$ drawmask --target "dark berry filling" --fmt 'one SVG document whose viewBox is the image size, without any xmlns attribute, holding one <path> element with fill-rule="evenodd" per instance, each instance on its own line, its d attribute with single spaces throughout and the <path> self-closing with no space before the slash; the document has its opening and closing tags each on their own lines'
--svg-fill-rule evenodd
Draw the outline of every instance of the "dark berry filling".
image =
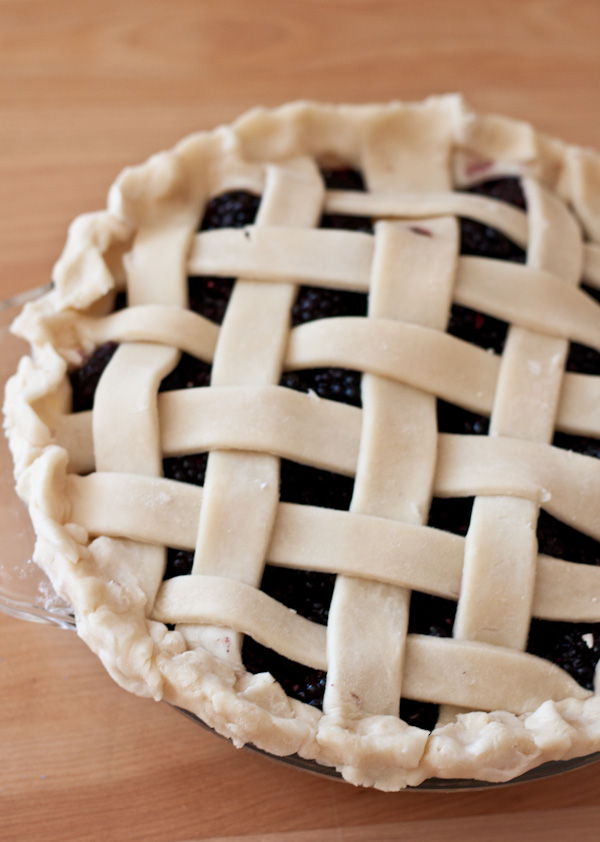
<svg viewBox="0 0 600 842">
<path fill-rule="evenodd" d="M 456 498 L 434 498 L 431 503 L 428 521 L 428 526 L 450 532 L 465 537 L 469 527 L 474 500 L 474 497 Z"/>
<path fill-rule="evenodd" d="M 313 390 L 319 397 L 360 407 L 362 405 L 360 388 L 361 380 L 360 372 L 348 369 L 332 368 L 318 369 L 302 370 L 284 373 L 281 378 L 280 385 L 306 393 Z"/>
<path fill-rule="evenodd" d="M 203 452 L 198 454 L 188 455 L 163 459 L 163 472 L 165 477 L 180 482 L 185 482 L 199 486 L 203 486 L 205 478 L 208 454 Z M 167 551 L 167 564 L 164 579 L 168 579 L 176 576 L 190 574 L 192 567 L 194 555 L 193 550 L 182 550 L 169 547 Z"/>
<path fill-rule="evenodd" d="M 438 399 L 437 406 L 438 430 L 442 433 L 462 434 L 473 435 L 487 435 L 489 427 L 489 418 L 470 411 Z"/>
<path fill-rule="evenodd" d="M 486 350 L 492 350 L 497 354 L 501 354 L 504 348 L 508 327 L 507 323 L 494 317 L 480 313 L 469 308 L 453 304 L 447 329 L 448 333 Z"/>
<path fill-rule="evenodd" d="M 199 453 L 197 454 L 166 458 L 163 461 L 163 471 L 166 478 L 199 486 L 203 486 L 205 479 L 208 453 Z"/>
<path fill-rule="evenodd" d="M 280 568 L 267 565 L 265 569 L 261 585 L 262 590 L 310 621 L 327 626 L 329 611 L 336 575 L 317 572 Z"/>
<path fill-rule="evenodd" d="M 200 226 L 201 232 L 221 228 L 240 228 L 254 223 L 260 202 L 260 197 L 245 191 L 229 191 L 211 199 L 207 205 Z M 222 323 L 235 279 L 204 276 L 193 276 L 188 279 L 189 301 L 189 308 L 218 324 Z"/>
<path fill-rule="evenodd" d="M 533 618 L 531 622 L 527 651 L 557 664 L 570 674 L 578 683 L 589 690 L 593 690 L 594 671 L 600 656 L 600 623 L 573 623 L 545 621 Z"/>
<path fill-rule="evenodd" d="M 82 366 L 72 371 L 69 376 L 72 390 L 72 409 L 74 413 L 92 409 L 94 396 L 100 377 L 117 348 L 117 343 L 107 342 L 95 350 L 87 359 Z"/>
<path fill-rule="evenodd" d="M 320 319 L 347 316 L 365 316 L 367 312 L 367 295 L 362 293 L 345 292 L 305 286 L 300 289 L 292 310 L 292 325 L 295 326 L 307 322 Z"/>
<path fill-rule="evenodd" d="M 242 649 L 242 659 L 247 671 L 254 674 L 267 671 L 275 678 L 289 696 L 307 704 L 315 706 L 321 709 L 325 689 L 326 677 L 326 672 L 305 666 L 290 660 L 270 649 L 266 648 L 248 637 L 244 637 Z"/>
<path fill-rule="evenodd" d="M 163 578 L 166 580 L 178 576 L 190 574 L 192 569 L 194 554 L 193 550 L 180 550 L 173 548 L 168 548 L 167 555 L 167 562 L 165 572 Z"/>
<path fill-rule="evenodd" d="M 224 192 L 210 200 L 205 208 L 203 218 L 200 224 L 201 231 L 223 228 L 239 228 L 253 223 L 257 214 L 261 197 L 242 190 Z"/>
<path fill-rule="evenodd" d="M 326 625 L 336 576 L 332 574 L 274 567 L 267 564 L 260 587 L 263 591 L 309 620 Z M 282 459 L 280 499 L 285 502 L 339 509 L 349 509 L 353 488 L 353 479 Z M 243 644 L 242 658 L 247 670 L 252 673 L 269 672 L 282 686 L 288 695 L 305 703 L 321 708 L 325 689 L 326 673 L 292 661 L 246 637 Z"/>
<path fill-rule="evenodd" d="M 351 168 L 323 168 L 321 172 L 326 188 L 332 190 L 365 191 L 364 179 L 359 171 Z M 369 217 L 355 216 L 344 214 L 323 214 L 320 223 L 320 228 L 351 230 L 366 233 L 373 234 L 373 223 Z"/>
<path fill-rule="evenodd" d="M 461 253 L 465 255 L 482 256 L 522 263 L 525 261 L 525 252 L 502 233 L 491 227 L 470 219 L 460 219 L 461 235 Z M 516 178 L 500 178 L 487 181 L 471 187 L 467 192 L 496 199 L 525 210 L 525 199 L 521 186 L 520 180 Z"/>
<path fill-rule="evenodd" d="M 584 455 L 592 456 L 596 458 L 600 458 L 600 440 L 593 438 L 582 436 L 572 435 L 561 433 L 555 433 L 553 441 L 554 446 L 580 453 Z"/>
<path fill-rule="evenodd" d="M 349 167 L 327 167 L 323 166 L 320 171 L 327 190 L 343 190 L 364 192 L 366 187 L 362 173 L 357 169 Z"/>
<path fill-rule="evenodd" d="M 280 500 L 284 502 L 343 510 L 349 509 L 353 491 L 354 479 L 339 474 L 282 459 L 281 464 L 280 489 Z"/>
<path fill-rule="evenodd" d="M 234 284 L 234 278 L 226 278 L 195 276 L 191 276 L 188 280 L 189 309 L 218 324 L 222 323 Z"/>
<path fill-rule="evenodd" d="M 159 391 L 163 392 L 183 389 L 187 388 L 204 387 L 209 385 L 210 381 L 212 366 L 208 363 L 183 353 L 178 364 L 162 381 L 160 385 Z"/>
<path fill-rule="evenodd" d="M 567 371 L 585 374 L 600 375 L 600 353 L 596 350 L 578 343 L 570 343 L 566 367 Z M 600 301 L 600 290 L 598 290 L 583 284 L 581 288 L 596 301 Z"/>
<path fill-rule="evenodd" d="M 600 624 L 574 624 L 532 620 L 528 651 L 558 663 L 585 687 L 592 688 L 594 667 L 600 655 Z M 266 566 L 261 587 L 266 593 L 314 622 L 326 624 L 335 580 L 335 575 Z M 351 506 L 353 478 L 281 460 L 281 501 L 346 510 Z M 269 671 L 293 698 L 321 708 L 327 674 L 295 663 L 245 637 L 242 657 L 249 672 Z M 303 286 L 299 291 L 291 316 L 293 326 L 316 319 L 367 314 L 367 295 Z M 541 511 L 537 531 L 540 553 L 581 563 L 600 564 L 600 544 Z M 280 385 L 306 392 L 313 389 L 320 397 L 360 406 L 360 372 L 331 368 L 283 373 Z M 506 339 L 507 324 L 488 315 L 455 305 L 452 309 L 448 332 L 500 355 Z M 409 632 L 448 637 L 452 632 L 457 603 L 425 594 L 412 593 Z M 524 262 L 525 253 L 498 231 L 464 218 L 461 224 L 461 253 Z M 211 199 L 199 228 L 240 227 L 254 222 L 260 198 L 239 190 Z M 194 277 L 189 279 L 190 308 L 221 324 L 233 287 L 233 278 Z M 100 347 L 81 368 L 71 374 L 74 412 L 91 408 L 99 377 L 117 347 L 113 342 Z M 474 498 L 433 499 L 428 525 L 466 536 Z M 487 433 L 490 419 L 438 400 L 438 421 L 440 432 L 471 435 Z M 209 385 L 210 365 L 184 354 L 178 367 L 161 383 L 161 391 Z M 204 484 L 206 453 L 164 459 L 164 476 L 178 481 Z M 492 180 L 470 188 L 470 192 L 494 197 L 524 209 L 526 203 L 518 180 L 513 178 Z M 405 721 L 428 729 L 434 728 L 438 706 L 401 699 L 400 714 Z M 567 365 L 568 370 L 600 375 L 600 353 L 573 342 Z M 351 169 L 323 170 L 324 181 L 329 189 L 364 190 L 361 174 Z M 321 227 L 373 232 L 372 219 L 332 214 L 322 216 Z M 599 457 L 600 440 L 556 434 L 555 445 Z M 193 552 L 169 548 L 165 578 L 191 572 Z M 600 292 L 588 290 L 598 300 Z"/>
<path fill-rule="evenodd" d="M 540 510 L 537 527 L 538 553 L 561 559 L 583 564 L 600 566 L 600 543 L 586 535 L 558 520 L 543 510 Z"/>
</svg>

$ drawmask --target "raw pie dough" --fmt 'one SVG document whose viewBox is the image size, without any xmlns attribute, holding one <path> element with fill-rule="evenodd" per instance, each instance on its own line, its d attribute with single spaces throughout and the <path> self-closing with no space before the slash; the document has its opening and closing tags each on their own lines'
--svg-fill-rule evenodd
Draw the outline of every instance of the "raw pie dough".
<svg viewBox="0 0 600 842">
<path fill-rule="evenodd" d="M 78 632 L 124 688 L 189 709 L 240 747 L 247 741 L 277 755 L 296 754 L 338 767 L 348 782 L 390 790 L 417 785 L 430 776 L 505 781 L 545 761 L 578 756 L 600 749 L 600 699 L 554 664 L 524 652 L 531 618 L 600 622 L 600 568 L 538 555 L 535 530 L 539 507 L 600 541 L 600 461 L 551 446 L 554 429 L 600 438 L 600 378 L 563 371 L 569 339 L 600 350 L 600 306 L 577 287 L 582 279 L 600 289 L 600 157 L 541 135 L 524 123 L 472 113 L 456 95 L 412 105 L 330 106 L 302 103 L 248 113 L 232 126 L 195 135 L 121 175 L 109 193 L 108 209 L 74 221 L 49 294 L 26 307 L 13 329 L 33 346 L 7 387 L 5 410 L 19 493 L 28 504 L 37 534 L 36 559 L 75 612 Z M 327 627 L 310 622 L 258 590 L 265 563 L 338 574 Z M 270 675 L 246 673 L 240 656 L 243 633 L 291 659 L 328 672 L 323 712 L 288 697 Z M 356 477 L 350 513 L 278 502 L 280 457 Z M 321 319 L 290 330 L 289 312 L 300 283 L 369 293 L 369 318 Z M 277 386 L 280 371 L 338 365 L 362 371 L 362 410 Z M 512 323 L 502 358 L 444 333 L 452 301 Z M 458 216 L 484 221 L 527 249 L 526 266 L 458 254 Z M 263 195 L 255 226 L 197 233 L 207 199 L 232 188 Z M 459 600 L 453 638 L 406 634 L 410 592 L 414 589 Z M 72 413 L 68 372 L 106 341 L 121 343 L 98 385 L 93 412 Z M 187 308 L 187 274 L 238 277 L 222 327 Z M 425 526 L 432 497 L 476 496 L 467 538 Z M 490 436 L 437 434 L 436 397 L 491 416 Z M 212 363 L 211 387 L 159 394 L 158 384 L 184 352 Z M 507 175 L 522 177 L 529 212 L 480 196 L 456 191 L 479 180 Z M 210 451 L 204 488 L 162 478 L 162 457 Z M 369 192 L 326 191 L 317 164 L 334 160 L 362 171 Z M 441 704 L 440 720 L 431 734 L 398 719 L 400 696 Z M 375 217 L 375 235 L 315 228 L 323 211 Z M 162 582 L 167 545 L 195 551 L 193 573 Z M 116 290 L 127 289 L 128 308 L 112 314 Z"/>
</svg>

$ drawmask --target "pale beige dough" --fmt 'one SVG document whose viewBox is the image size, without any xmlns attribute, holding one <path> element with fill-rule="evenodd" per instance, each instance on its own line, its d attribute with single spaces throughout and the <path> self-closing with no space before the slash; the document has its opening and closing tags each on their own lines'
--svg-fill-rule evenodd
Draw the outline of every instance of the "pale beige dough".
<svg viewBox="0 0 600 842">
<path fill-rule="evenodd" d="M 596 377 L 563 372 L 569 340 L 600 350 L 600 306 L 578 287 L 583 280 L 600 289 L 600 156 L 540 135 L 528 124 L 474 113 L 455 95 L 413 104 L 334 107 L 301 102 L 271 111 L 256 109 L 231 126 L 199 134 L 123 173 L 109 193 L 108 210 L 76 219 L 55 271 L 53 291 L 27 306 L 13 329 L 33 345 L 6 391 L 5 413 L 18 490 L 28 504 L 38 537 L 35 558 L 74 609 L 79 633 L 124 688 L 187 708 L 238 745 L 250 742 L 278 755 L 298 754 L 338 768 L 349 782 L 389 790 L 418 784 L 429 776 L 507 780 L 547 761 L 600 750 L 600 687 L 587 692 L 558 667 L 524 652 L 531 617 L 600 623 L 600 568 L 539 556 L 534 529 L 540 508 L 600 540 L 600 461 L 551 446 L 554 430 L 600 437 L 600 386 Z M 300 617 L 258 590 L 265 563 L 338 574 L 327 629 Z M 247 674 L 240 659 L 243 634 L 328 674 L 323 712 L 289 698 L 270 676 Z M 355 477 L 351 509 L 347 513 L 278 502 L 280 457 Z M 370 293 L 368 317 L 322 320 L 290 329 L 289 312 L 301 283 Z M 362 371 L 362 410 L 279 387 L 281 371 L 337 365 Z M 453 301 L 512 323 L 502 358 L 444 333 Z M 498 228 L 528 252 L 525 266 L 458 255 L 458 215 Z M 248 189 L 263 194 L 256 223 L 243 229 L 196 231 L 207 200 L 225 189 Z M 457 600 L 458 614 L 452 639 L 407 634 L 412 589 Z M 187 309 L 187 273 L 234 276 L 236 284 L 221 328 Z M 94 411 L 72 414 L 67 373 L 107 340 L 120 343 L 95 392 Z M 432 496 L 476 496 L 466 539 L 425 526 Z M 436 397 L 491 416 L 490 437 L 439 435 L 436 421 Z M 211 387 L 157 395 L 160 382 L 184 351 L 212 364 Z M 515 174 L 523 179 L 528 213 L 488 198 L 458 192 L 480 178 Z M 162 478 L 162 457 L 210 450 L 203 489 Z M 330 159 L 361 169 L 368 192 L 326 191 L 318 165 Z M 441 720 L 431 734 L 398 719 L 400 696 L 442 704 Z M 376 217 L 375 234 L 317 229 L 323 211 Z M 162 582 L 167 546 L 195 550 L 192 575 Z M 128 309 L 111 313 L 116 290 L 128 290 Z"/>
</svg>

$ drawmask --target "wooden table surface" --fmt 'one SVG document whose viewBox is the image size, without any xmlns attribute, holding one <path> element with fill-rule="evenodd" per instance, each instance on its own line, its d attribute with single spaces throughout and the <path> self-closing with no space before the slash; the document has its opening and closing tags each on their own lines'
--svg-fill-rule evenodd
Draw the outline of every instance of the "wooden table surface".
<svg viewBox="0 0 600 842">
<path fill-rule="evenodd" d="M 595 0 L 277 0 L 149 0 L 130 3 L 119 0 L 0 0 L 0 297 L 46 282 L 61 248 L 69 221 L 78 213 L 103 207 L 108 186 L 124 165 L 136 163 L 192 131 L 227 121 L 256 104 L 273 105 L 297 98 L 354 102 L 421 98 L 431 93 L 462 91 L 475 108 L 531 120 L 543 130 L 571 141 L 600 148 L 599 89 L 600 81 L 600 4 Z M 597 840 L 600 833 L 600 764 L 539 782 L 476 792 L 384 794 L 314 777 L 235 748 L 192 723 L 166 705 L 137 699 L 117 687 L 74 633 L 1 615 L 0 626 L 0 840 L 52 841 L 129 840 L 159 842 L 206 839 L 284 842 L 395 840 L 564 840 Z M 10 552 L 10 534 L 3 534 L 3 553 Z"/>
</svg>

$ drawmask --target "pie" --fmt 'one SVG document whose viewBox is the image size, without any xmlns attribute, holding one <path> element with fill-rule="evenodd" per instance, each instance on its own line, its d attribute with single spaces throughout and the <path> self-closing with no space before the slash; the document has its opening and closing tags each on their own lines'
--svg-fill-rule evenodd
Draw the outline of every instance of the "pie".
<svg viewBox="0 0 600 842">
<path fill-rule="evenodd" d="M 507 781 L 547 761 L 575 758 L 600 750 L 600 681 L 594 681 L 600 638 L 600 155 L 542 135 L 523 122 L 475 113 L 455 94 L 412 104 L 333 106 L 303 102 L 251 111 L 231 126 L 197 134 L 118 177 L 105 210 L 74 221 L 49 294 L 27 305 L 13 327 L 32 347 L 7 387 L 4 411 L 19 495 L 27 502 L 37 536 L 35 559 L 74 610 L 78 632 L 123 688 L 182 707 L 234 742 L 335 767 L 351 783 L 395 791 L 433 777 Z"/>
</svg>

